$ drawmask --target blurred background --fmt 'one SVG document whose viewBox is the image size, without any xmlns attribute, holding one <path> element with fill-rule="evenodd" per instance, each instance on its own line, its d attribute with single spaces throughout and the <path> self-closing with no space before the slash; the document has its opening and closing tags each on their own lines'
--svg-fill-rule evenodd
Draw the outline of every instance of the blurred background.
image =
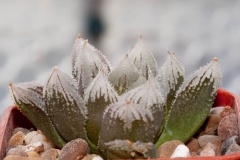
<svg viewBox="0 0 240 160">
<path fill-rule="evenodd" d="M 167 54 L 166 49 L 174 51 L 185 67 L 188 75 L 202 66 L 210 62 L 214 57 L 218 57 L 223 76 L 223 81 L 221 87 L 235 93 L 240 94 L 240 53 L 240 1 L 236 0 L 227 1 L 215 0 L 210 1 L 206 0 L 199 0 L 195 1 L 185 0 L 171 1 L 147 0 L 123 0 L 119 1 L 103 0 L 87 0 L 83 1 L 73 0 L 69 1 L 63 0 L 39 0 L 35 1 L 27 0 L 11 0 L 9 1 L 1 1 L 0 8 L 0 116 L 2 115 L 5 108 L 13 104 L 9 91 L 8 86 L 10 82 L 15 83 L 29 81 L 39 81 L 44 82 L 51 72 L 54 66 L 59 66 L 60 69 L 71 74 L 71 53 L 74 42 L 79 33 L 105 55 L 107 56 L 113 68 L 120 61 L 127 52 L 133 48 L 137 41 L 139 34 L 141 34 L 156 58 L 159 67 L 163 65 Z"/>
</svg>

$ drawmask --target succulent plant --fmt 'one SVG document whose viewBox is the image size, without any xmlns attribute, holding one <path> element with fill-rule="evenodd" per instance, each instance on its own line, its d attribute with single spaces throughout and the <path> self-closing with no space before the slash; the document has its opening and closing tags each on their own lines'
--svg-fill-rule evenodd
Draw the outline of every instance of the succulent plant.
<svg viewBox="0 0 240 160">
<path fill-rule="evenodd" d="M 196 71 L 186 78 L 184 68 L 173 52 L 168 51 L 166 63 L 159 70 L 156 61 L 151 53 L 141 35 L 136 45 L 131 52 L 127 54 L 122 60 L 113 70 L 105 56 L 91 45 L 79 35 L 75 42 L 72 52 L 72 76 L 55 67 L 45 83 L 35 82 L 29 82 L 14 84 L 10 84 L 10 87 L 14 101 L 24 115 L 58 147 L 61 148 L 68 142 L 77 138 L 81 138 L 87 141 L 90 147 L 92 153 L 99 153 L 104 159 L 127 158 L 152 158 L 157 157 L 157 148 L 166 141 L 174 140 L 179 140 L 185 142 L 194 135 L 204 122 L 209 112 L 221 83 L 221 74 L 217 58 L 215 58 L 210 63 Z"/>
</svg>

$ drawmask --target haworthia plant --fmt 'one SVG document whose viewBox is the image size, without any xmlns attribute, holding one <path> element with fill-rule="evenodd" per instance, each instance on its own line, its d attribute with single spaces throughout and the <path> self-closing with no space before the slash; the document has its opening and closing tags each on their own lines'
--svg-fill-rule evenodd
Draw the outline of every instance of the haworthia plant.
<svg viewBox="0 0 240 160">
<path fill-rule="evenodd" d="M 105 56 L 91 45 L 79 35 L 75 42 L 72 52 L 72 76 L 55 67 L 47 80 L 44 84 L 33 82 L 14 84 L 10 85 L 11 90 L 15 103 L 34 125 L 46 135 L 57 147 L 61 148 L 67 142 L 80 137 L 88 142 L 92 153 L 98 153 L 105 159 L 157 158 L 157 148 L 162 144 L 167 141 L 175 139 L 185 142 L 194 135 L 201 126 L 206 118 L 214 100 L 217 90 L 220 86 L 221 82 L 221 74 L 218 63 L 216 58 L 209 64 L 195 72 L 187 78 L 185 78 L 185 69 L 174 53 L 168 52 L 167 59 L 161 69 L 158 69 L 156 61 L 141 35 L 137 43 L 131 52 L 127 54 L 119 64 L 112 71 L 108 61 Z"/>
</svg>

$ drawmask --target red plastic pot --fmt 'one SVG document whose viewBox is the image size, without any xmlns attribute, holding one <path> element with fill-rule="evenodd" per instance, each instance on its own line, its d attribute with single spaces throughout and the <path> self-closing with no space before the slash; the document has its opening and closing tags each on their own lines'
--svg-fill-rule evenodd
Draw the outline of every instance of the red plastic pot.
<svg viewBox="0 0 240 160">
<path fill-rule="evenodd" d="M 9 106 L 5 111 L 3 115 L 2 119 L 0 123 L 0 160 L 1 160 L 5 157 L 8 141 L 12 135 L 12 131 L 17 127 L 22 127 L 30 129 L 31 128 L 35 128 L 29 120 L 18 110 L 16 106 Z M 213 107 L 220 106 L 230 106 L 235 109 L 236 112 L 238 117 L 238 122 L 240 122 L 240 98 L 238 95 L 234 94 L 222 89 L 219 89 L 217 95 L 217 96 L 214 102 Z M 184 160 L 239 160 L 240 158 L 240 153 L 235 153 L 237 154 L 232 154 L 228 155 L 211 157 L 194 157 L 184 158 Z M 183 158 L 176 158 L 173 160 L 183 160 Z M 161 158 L 161 160 L 166 160 L 169 158 Z"/>
<path fill-rule="evenodd" d="M 11 138 L 13 130 L 18 127 L 23 127 L 28 129 L 33 128 L 35 129 L 35 127 L 21 112 L 15 105 L 8 107 L 4 112 L 4 113 L 0 122 L 0 160 L 1 160 L 5 157 L 9 139 Z"/>
</svg>

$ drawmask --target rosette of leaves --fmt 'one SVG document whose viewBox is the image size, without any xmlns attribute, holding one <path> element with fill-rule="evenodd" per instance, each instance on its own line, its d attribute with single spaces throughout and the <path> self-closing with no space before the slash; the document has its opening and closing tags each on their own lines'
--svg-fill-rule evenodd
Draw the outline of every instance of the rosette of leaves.
<svg viewBox="0 0 240 160">
<path fill-rule="evenodd" d="M 79 138 L 86 140 L 90 147 L 92 153 L 98 153 L 106 159 L 127 158 L 157 158 L 157 148 L 164 142 L 175 139 L 185 142 L 200 128 L 207 116 L 221 82 L 221 74 L 218 63 L 216 58 L 211 62 L 186 78 L 184 68 L 174 53 L 168 52 L 166 61 L 162 67 L 158 69 L 156 61 L 153 56 L 142 37 L 140 36 L 137 43 L 131 52 L 126 55 L 113 70 L 105 56 L 91 45 L 79 35 L 75 42 L 72 52 L 72 75 L 65 73 L 56 67 L 44 83 L 32 82 L 28 82 L 10 85 L 12 96 L 16 104 L 25 116 L 58 147 L 61 148 L 68 142 L 74 139 Z"/>
</svg>

